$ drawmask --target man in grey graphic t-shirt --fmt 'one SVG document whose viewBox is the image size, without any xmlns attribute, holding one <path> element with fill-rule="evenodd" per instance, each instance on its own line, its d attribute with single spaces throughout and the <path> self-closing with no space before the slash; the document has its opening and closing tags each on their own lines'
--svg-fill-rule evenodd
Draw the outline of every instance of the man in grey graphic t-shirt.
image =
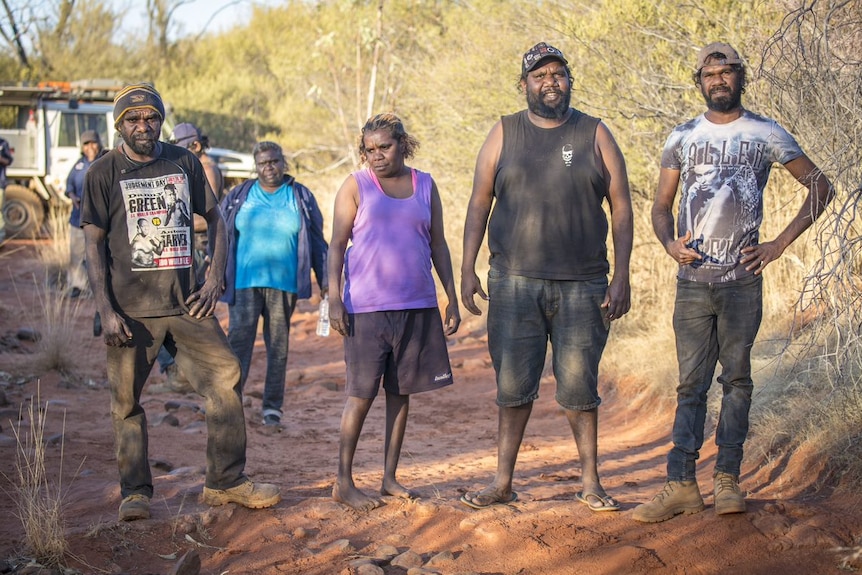
<svg viewBox="0 0 862 575">
<path fill-rule="evenodd" d="M 667 482 L 658 496 L 634 509 L 633 519 L 645 522 L 661 522 L 682 513 L 697 513 L 705 507 L 695 478 L 695 465 L 703 441 L 707 394 L 718 361 L 723 369 L 718 379 L 724 392 L 716 435 L 718 450 L 714 471 L 714 505 L 717 515 L 745 512 L 745 502 L 738 485 L 744 442 L 747 436 L 752 389 L 750 353 L 762 316 L 762 272 L 821 214 L 833 195 L 829 181 L 803 152 L 793 137 L 774 121 L 747 110 L 740 104 L 747 72 L 737 52 L 726 43 L 712 43 L 699 52 L 694 79 L 705 100 L 708 111 L 674 129 L 664 147 L 657 193 L 652 211 L 653 230 L 679 268 L 674 320 L 679 370 L 676 414 L 672 433 L 673 447 L 668 456 Z M 773 163 L 781 163 L 809 191 L 805 205 L 773 241 L 760 241 L 759 229 L 763 216 L 763 193 Z M 681 194 L 676 234 L 674 230 L 673 203 L 679 187 Z"/>
</svg>

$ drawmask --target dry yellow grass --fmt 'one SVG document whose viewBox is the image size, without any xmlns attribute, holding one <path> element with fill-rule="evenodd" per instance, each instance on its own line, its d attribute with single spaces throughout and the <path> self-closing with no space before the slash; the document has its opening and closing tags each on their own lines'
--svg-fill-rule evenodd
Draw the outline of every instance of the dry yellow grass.
<svg viewBox="0 0 862 575">
<path fill-rule="evenodd" d="M 14 285 L 24 317 L 37 336 L 37 351 L 33 357 L 31 367 L 41 373 L 53 370 L 66 374 L 73 372 L 77 362 L 77 347 L 68 344 L 76 338 L 75 321 L 80 312 L 79 300 L 66 298 L 63 293 L 58 291 L 48 284 L 48 277 L 41 282 L 35 276 L 32 283 L 25 286 Z"/>
<path fill-rule="evenodd" d="M 854 493 L 862 486 L 862 384 L 862 279 L 859 275 L 859 250 L 862 240 L 853 231 L 861 189 L 848 192 L 840 191 L 829 210 L 819 222 L 812 241 L 804 242 L 811 264 L 798 284 L 792 336 L 778 352 L 774 373 L 759 393 L 755 423 L 755 447 L 767 457 L 777 454 L 809 450 L 825 461 L 825 481 Z"/>
<path fill-rule="evenodd" d="M 37 251 L 39 258 L 45 268 L 46 281 L 49 285 L 62 289 L 66 282 L 66 273 L 70 259 L 69 226 L 69 209 L 64 206 L 52 205 L 48 218 L 47 225 L 51 240 L 38 244 Z"/>
<path fill-rule="evenodd" d="M 64 532 L 62 470 L 63 461 L 61 441 L 60 472 L 49 471 L 46 466 L 46 439 L 45 435 L 48 411 L 48 402 L 42 407 L 37 384 L 37 395 L 31 401 L 13 431 L 17 444 L 15 467 L 16 478 L 8 478 L 14 486 L 14 497 L 17 507 L 17 515 L 24 529 L 24 538 L 28 555 L 44 566 L 53 567 L 62 565 L 68 549 L 68 544 Z M 65 432 L 65 416 L 63 429 Z"/>
<path fill-rule="evenodd" d="M 78 350 L 69 343 L 79 334 L 75 329 L 75 319 L 79 314 L 79 305 L 77 300 L 69 300 L 56 293 L 45 294 L 42 319 L 43 323 L 35 361 L 42 370 L 55 370 L 64 374 L 69 374 L 74 370 L 78 360 L 77 356 Z"/>
<path fill-rule="evenodd" d="M 74 324 L 79 313 L 79 300 L 66 298 L 64 292 L 65 276 L 69 260 L 69 236 L 68 209 L 56 208 L 51 211 L 48 224 L 53 238 L 38 243 L 36 253 L 44 267 L 44 273 L 41 278 L 34 275 L 32 284 L 14 286 L 23 315 L 31 328 L 38 332 L 37 352 L 33 358 L 32 367 L 41 372 L 53 370 L 66 374 L 74 370 L 76 362 L 76 349 L 68 344 L 76 335 Z"/>
</svg>

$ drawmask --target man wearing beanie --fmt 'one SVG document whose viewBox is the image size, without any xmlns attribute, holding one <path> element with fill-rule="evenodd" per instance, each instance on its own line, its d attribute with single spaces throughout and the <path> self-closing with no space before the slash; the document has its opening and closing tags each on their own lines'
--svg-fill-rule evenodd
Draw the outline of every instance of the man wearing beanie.
<svg viewBox="0 0 862 575">
<path fill-rule="evenodd" d="M 148 458 L 146 415 L 140 401 L 142 389 L 162 344 L 167 346 L 197 393 L 205 398 L 207 430 L 206 471 L 203 501 L 211 506 L 232 502 L 251 508 L 271 507 L 281 499 L 276 485 L 253 483 L 244 475 L 246 444 L 244 416 L 239 391 L 240 367 L 213 312 L 224 289 L 224 270 L 227 244 L 223 221 L 199 160 L 187 149 L 159 142 L 165 107 L 159 94 L 150 84 L 134 84 L 121 89 L 114 101 L 114 121 L 123 142 L 93 163 L 87 173 L 81 210 L 81 222 L 85 236 L 90 285 L 102 322 L 103 336 L 107 345 L 107 369 L 122 500 L 119 510 L 120 521 L 149 518 L 153 484 Z M 189 221 L 169 220 L 166 189 L 207 221 L 209 242 L 212 247 L 211 271 L 202 285 L 196 285 L 193 258 L 194 234 Z M 143 219 L 162 248 L 145 267 L 136 261 L 133 244 Z"/>
</svg>

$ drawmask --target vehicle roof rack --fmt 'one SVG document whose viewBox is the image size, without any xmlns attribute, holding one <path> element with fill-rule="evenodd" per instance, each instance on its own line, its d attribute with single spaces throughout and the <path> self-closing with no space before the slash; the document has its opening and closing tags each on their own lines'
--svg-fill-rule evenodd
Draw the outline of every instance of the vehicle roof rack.
<svg viewBox="0 0 862 575">
<path fill-rule="evenodd" d="M 82 102 L 112 102 L 116 95 L 128 82 L 116 79 L 86 79 L 68 82 L 62 81 L 48 81 L 40 82 L 35 86 L 0 86 L 0 100 L 5 102 L 23 105 L 30 104 L 35 100 L 76 100 Z"/>
</svg>

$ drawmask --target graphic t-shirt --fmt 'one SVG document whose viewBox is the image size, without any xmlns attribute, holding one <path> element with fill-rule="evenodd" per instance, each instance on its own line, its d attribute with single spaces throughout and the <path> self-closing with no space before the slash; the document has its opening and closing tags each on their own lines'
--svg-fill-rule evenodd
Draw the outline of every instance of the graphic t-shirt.
<svg viewBox="0 0 862 575">
<path fill-rule="evenodd" d="M 674 129 L 663 148 L 661 167 L 680 171 L 681 195 L 678 219 L 678 232 L 681 237 L 691 230 L 692 238 L 689 246 L 701 254 L 702 260 L 680 267 L 678 277 L 692 281 L 717 283 L 736 280 L 751 275 L 740 262 L 743 248 L 757 244 L 763 215 L 763 191 L 774 163 L 786 164 L 804 154 L 795 139 L 773 120 L 744 110 L 741 117 L 727 124 L 713 124 L 702 115 Z"/>
<path fill-rule="evenodd" d="M 150 269 L 188 268 L 191 264 L 192 242 L 188 232 L 191 221 L 188 208 L 189 198 L 188 182 L 184 173 L 163 176 L 143 177 L 120 181 L 119 183 L 127 213 L 127 230 L 131 252 L 132 271 L 145 271 Z"/>
<path fill-rule="evenodd" d="M 235 225 L 237 233 L 235 289 L 254 288 L 270 288 L 293 293 L 297 292 L 298 240 L 301 227 L 301 220 L 292 186 L 283 183 L 273 194 L 262 189 L 256 181 L 236 215 Z"/>
<path fill-rule="evenodd" d="M 207 189 L 201 164 L 189 151 L 163 143 L 161 153 L 156 160 L 142 165 L 134 162 L 115 149 L 93 163 L 86 175 L 81 211 L 81 223 L 94 225 L 106 231 L 109 294 L 117 308 L 134 317 L 157 317 L 182 314 L 186 309 L 185 300 L 194 288 L 193 259 L 194 240 L 191 224 L 191 213 L 203 214 L 217 205 L 215 198 Z"/>
</svg>

